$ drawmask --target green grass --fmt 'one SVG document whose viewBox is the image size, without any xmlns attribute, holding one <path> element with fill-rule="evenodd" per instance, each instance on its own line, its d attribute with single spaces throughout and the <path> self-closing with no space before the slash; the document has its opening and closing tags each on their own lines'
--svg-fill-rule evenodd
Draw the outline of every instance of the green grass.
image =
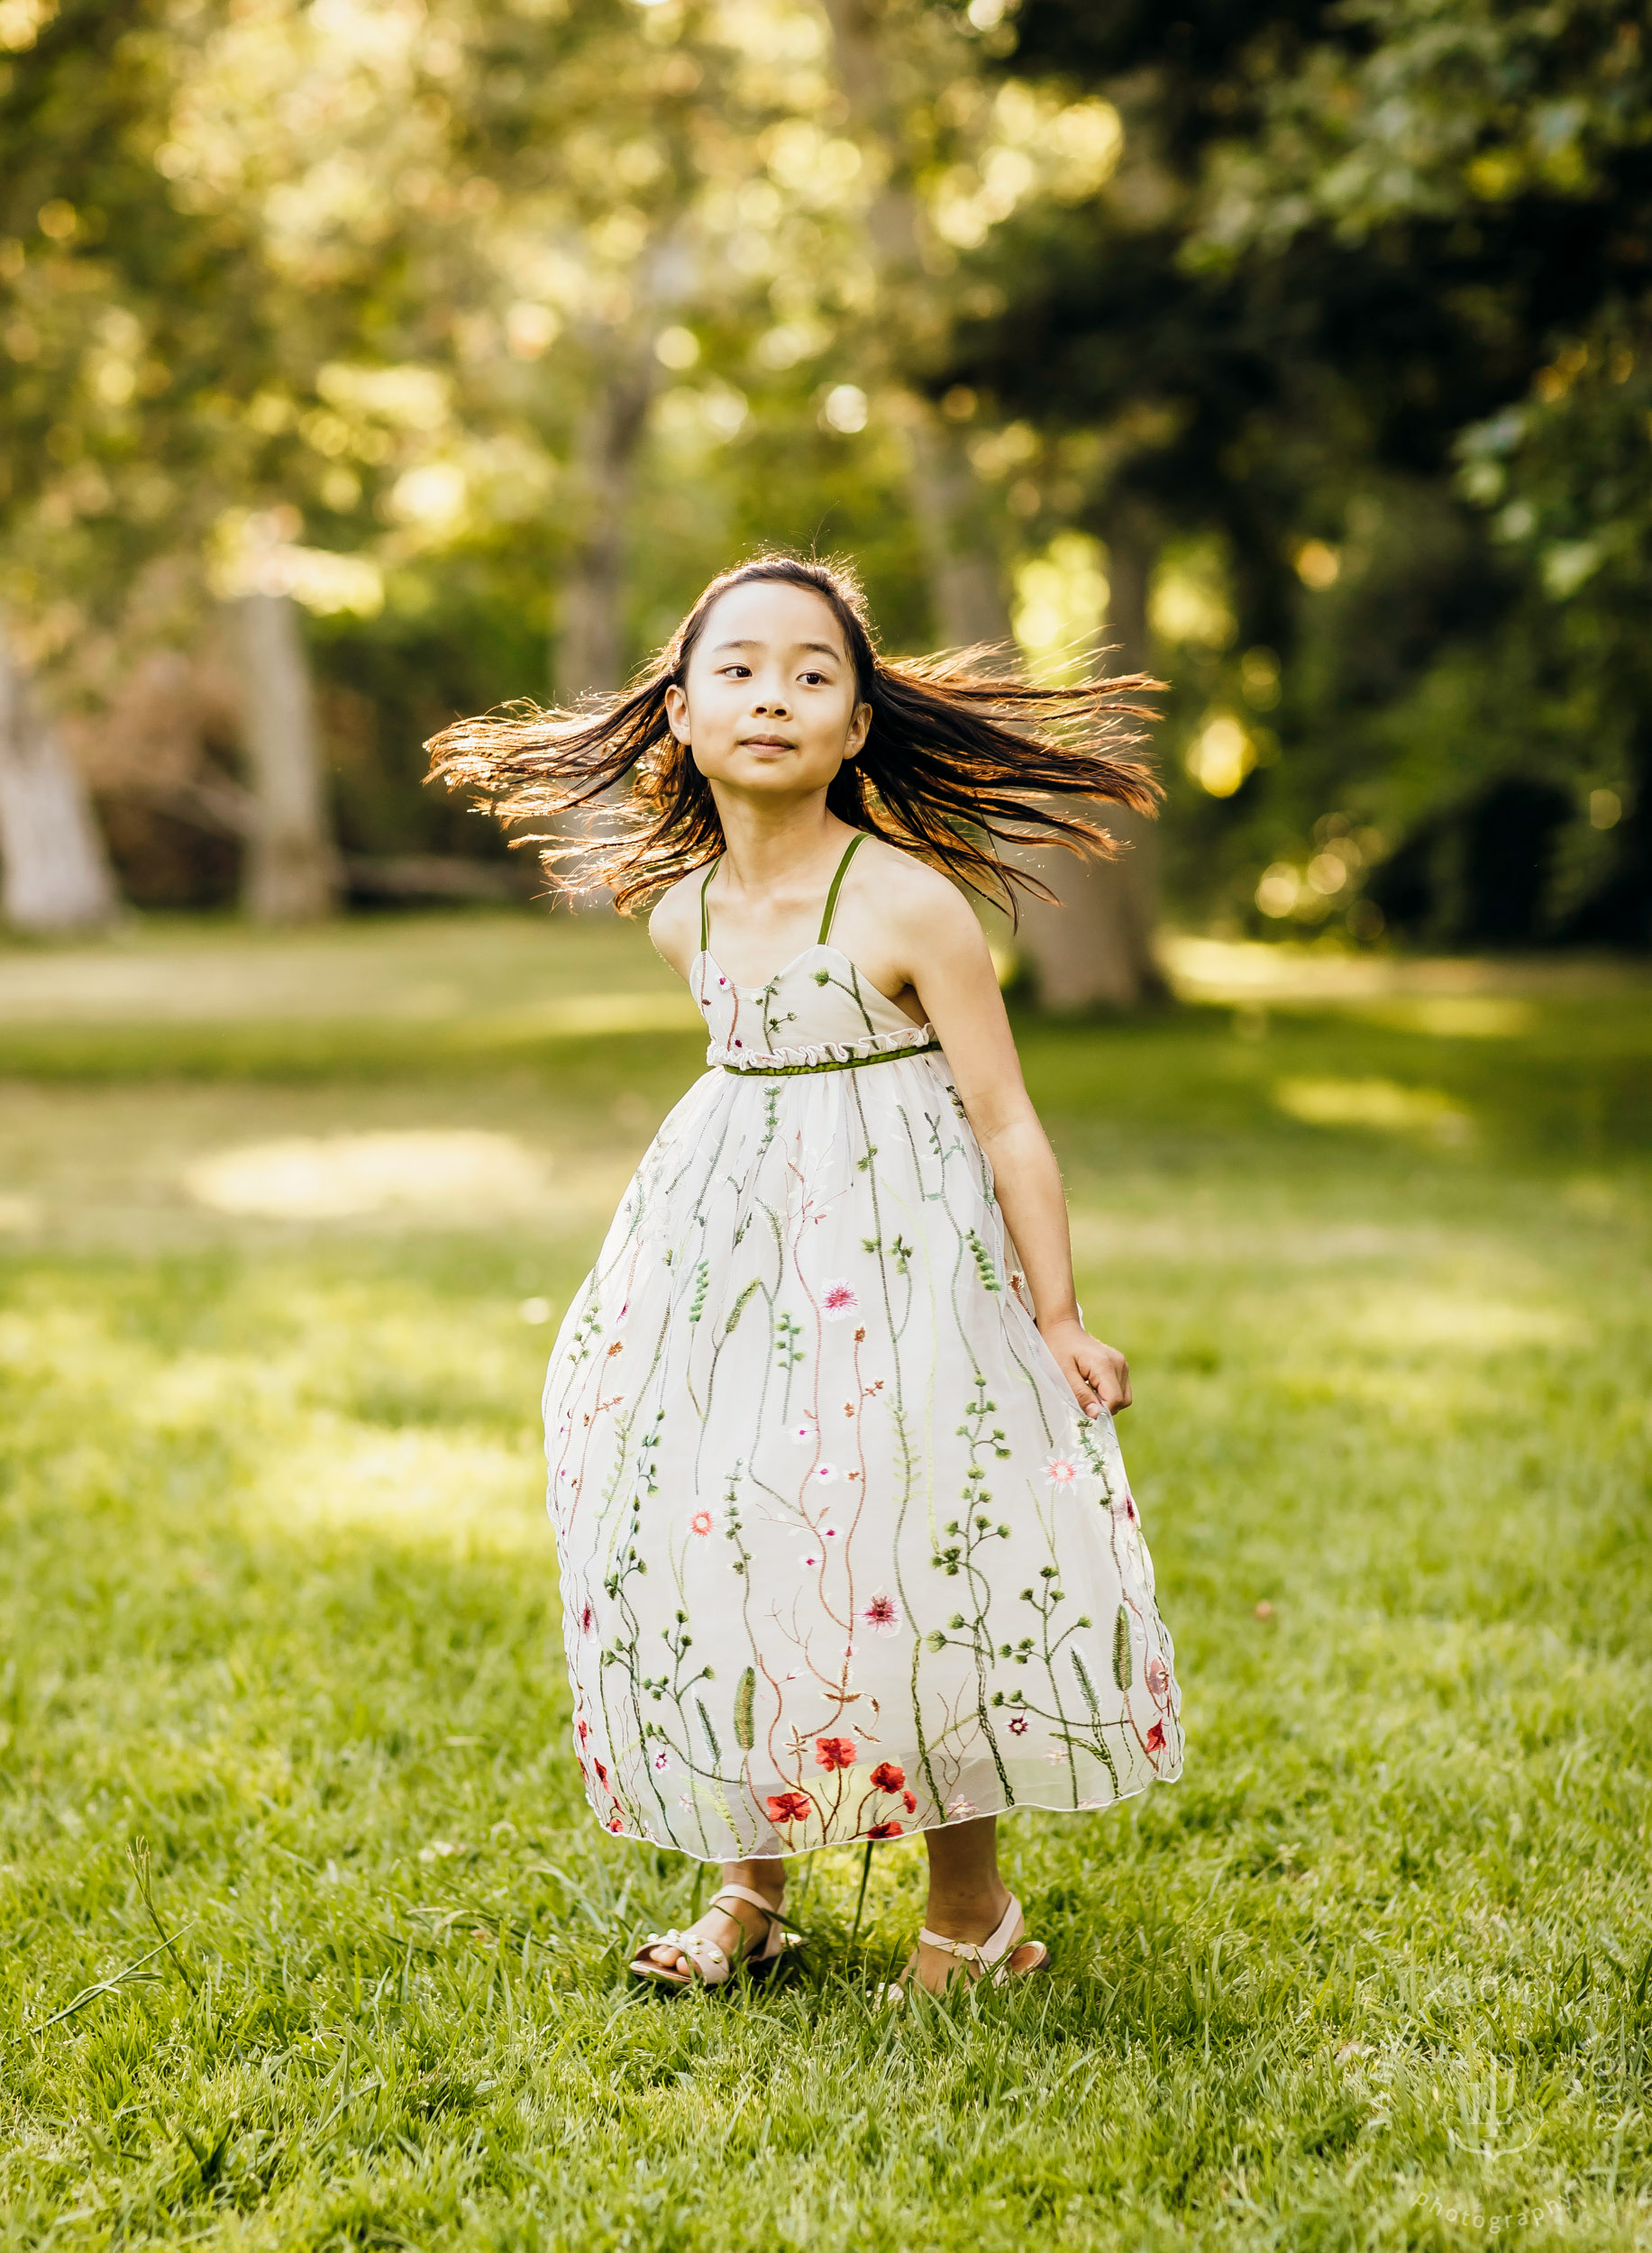
<svg viewBox="0 0 1652 2253">
<path fill-rule="evenodd" d="M 1027 1065 L 1070 1174 L 1083 1297 L 1095 1326 L 1130 1352 L 1139 1400 L 1123 1428 L 1186 1688 L 1187 1778 L 1109 1816 L 1009 1820 L 1006 1864 L 1058 1968 L 1029 1990 L 880 2015 L 866 1985 L 908 1946 L 921 1904 L 921 1848 L 879 1849 L 859 1947 L 850 1953 L 858 1855 L 798 1867 L 801 1967 L 770 1991 L 667 2002 L 628 1990 L 622 1967 L 638 1932 L 692 1912 L 693 1868 L 602 1836 L 582 1805 L 571 1758 L 533 1413 L 548 1331 L 522 1316 L 567 1303 L 629 1164 L 698 1059 L 657 969 L 627 933 L 504 917 L 376 925 L 309 942 L 163 932 L 128 948 L 0 958 L 0 1487 L 7 1569 L 0 1679 L 0 2246 L 826 2248 L 1652 2245 L 1652 1564 L 1648 1558 L 1652 997 L 1641 985 L 1530 999 L 1469 1037 L 1419 1029 L 1403 1008 L 1180 1012 L 1141 1026 L 1025 1027 Z M 305 1218 L 243 1154 L 299 1146 L 324 1170 L 356 1136 L 446 1137 L 457 1169 Z M 175 1957 L 160 1951 L 127 1850 L 141 1838 Z M 619 996 L 606 1033 L 567 1001 Z M 206 1192 L 228 1153 L 251 1193 Z"/>
</svg>

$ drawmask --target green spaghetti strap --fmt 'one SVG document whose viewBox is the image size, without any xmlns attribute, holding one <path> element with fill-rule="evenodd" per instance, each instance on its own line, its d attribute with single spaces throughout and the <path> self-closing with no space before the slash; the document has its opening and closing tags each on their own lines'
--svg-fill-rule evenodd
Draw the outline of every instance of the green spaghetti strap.
<svg viewBox="0 0 1652 2253">
<path fill-rule="evenodd" d="M 709 940 L 708 906 L 707 895 L 709 883 L 720 862 L 720 859 L 711 863 L 702 882 L 701 892 L 700 951 L 703 954 L 708 951 Z"/>
<path fill-rule="evenodd" d="M 850 862 L 860 844 L 863 842 L 864 833 L 857 833 L 852 837 L 837 867 L 826 897 L 818 938 L 817 944 L 823 946 L 827 944 L 841 886 Z"/>
</svg>

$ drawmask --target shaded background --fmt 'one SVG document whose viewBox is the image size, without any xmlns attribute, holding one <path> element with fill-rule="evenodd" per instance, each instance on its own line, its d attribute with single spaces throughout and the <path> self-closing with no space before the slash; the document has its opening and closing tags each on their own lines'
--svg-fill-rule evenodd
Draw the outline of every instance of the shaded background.
<svg viewBox="0 0 1652 2253">
<path fill-rule="evenodd" d="M 531 891 L 534 871 L 484 822 L 421 789 L 421 739 L 460 711 L 614 685 L 668 633 L 707 574 L 762 543 L 849 552 L 894 649 L 1009 638 L 1044 671 L 1101 645 L 1169 679 L 1166 820 L 1123 872 L 1067 880 L 1073 912 L 1028 926 L 1027 964 L 1054 1003 L 1130 1002 L 1153 985 L 1155 918 L 1229 936 L 1332 935 L 1341 945 L 1645 946 L 1649 908 L 1652 149 L 1645 41 L 1611 0 L 1498 9 L 1404 0 L 1162 7 L 1074 0 L 6 0 L 0 11 L 1 837 L 10 922 L 35 931 L 98 922 L 126 902 L 299 920 L 349 904 Z"/>
</svg>

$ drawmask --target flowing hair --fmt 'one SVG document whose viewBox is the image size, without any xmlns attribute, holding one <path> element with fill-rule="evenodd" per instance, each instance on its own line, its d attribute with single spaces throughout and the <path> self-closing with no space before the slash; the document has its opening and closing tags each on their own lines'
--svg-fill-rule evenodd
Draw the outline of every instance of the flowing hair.
<svg viewBox="0 0 1652 2253">
<path fill-rule="evenodd" d="M 826 790 L 826 807 L 843 821 L 936 865 L 1016 916 L 1019 890 L 1048 901 L 1057 897 L 1038 876 L 1004 859 L 1001 848 L 1050 846 L 1110 858 L 1116 841 L 1083 812 L 1045 801 L 1100 799 L 1151 815 L 1163 791 L 1147 766 L 1127 754 L 1145 740 L 1139 723 L 1159 716 L 1143 698 L 1164 685 L 1141 673 L 1064 687 L 1041 687 L 988 666 L 996 653 L 987 645 L 913 660 L 888 660 L 879 652 L 858 579 L 844 563 L 765 554 L 714 578 L 643 676 L 623 692 L 586 698 L 572 710 L 516 703 L 454 724 L 427 742 L 431 776 L 479 797 L 482 809 L 513 824 L 596 810 L 583 835 L 525 834 L 512 842 L 540 846 L 554 894 L 607 887 L 622 914 L 708 862 L 723 849 L 723 831 L 709 785 L 668 724 L 666 689 L 684 686 L 689 660 L 716 601 L 733 588 L 757 583 L 789 584 L 818 593 L 836 616 L 872 724 L 859 755 L 844 762 Z M 573 879 L 556 867 L 564 860 L 583 864 Z"/>
</svg>

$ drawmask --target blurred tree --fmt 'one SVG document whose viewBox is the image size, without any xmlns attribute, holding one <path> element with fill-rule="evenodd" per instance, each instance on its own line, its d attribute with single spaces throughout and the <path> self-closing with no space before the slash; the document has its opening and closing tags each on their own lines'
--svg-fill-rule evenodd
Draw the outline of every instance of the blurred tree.
<svg viewBox="0 0 1652 2253">
<path fill-rule="evenodd" d="M 1164 542 L 1155 622 L 1182 682 L 1178 716 L 1194 794 L 1178 793 L 1171 834 L 1188 887 L 1248 905 L 1259 862 L 1273 862 L 1257 898 L 1310 924 L 1346 907 L 1364 865 L 1400 834 L 1474 802 L 1501 770 L 1552 773 L 1574 807 L 1592 802 L 1575 696 L 1550 697 L 1544 732 L 1513 698 L 1494 716 L 1486 692 L 1519 650 L 1534 588 L 1504 541 L 1490 542 L 1456 471 L 1465 431 L 1496 417 L 1601 313 L 1644 292 L 1647 239 L 1641 46 L 1620 11 L 1588 0 L 1547 11 L 1443 8 L 1430 1 L 1092 11 L 1060 0 L 1025 0 L 1006 68 L 1117 100 L 1127 151 L 1111 182 L 1080 212 L 1030 211 L 988 258 L 1008 309 L 965 337 L 954 368 L 1069 450 L 1085 488 L 1073 513 L 1104 537 L 1125 505 L 1139 512 L 1137 543 Z M 1219 630 L 1195 580 L 1214 561 Z M 1455 712 L 1465 722 L 1447 746 L 1438 730 Z M 1355 898 L 1352 928 L 1381 924 Z M 1474 720 L 1459 689 L 1479 684 Z"/>
<path fill-rule="evenodd" d="M 103 844 L 80 778 L 67 757 L 50 720 L 40 707 L 17 650 L 0 630 L 0 916 L 15 929 L 42 935 L 98 927 L 113 920 L 119 903 Z"/>
</svg>

